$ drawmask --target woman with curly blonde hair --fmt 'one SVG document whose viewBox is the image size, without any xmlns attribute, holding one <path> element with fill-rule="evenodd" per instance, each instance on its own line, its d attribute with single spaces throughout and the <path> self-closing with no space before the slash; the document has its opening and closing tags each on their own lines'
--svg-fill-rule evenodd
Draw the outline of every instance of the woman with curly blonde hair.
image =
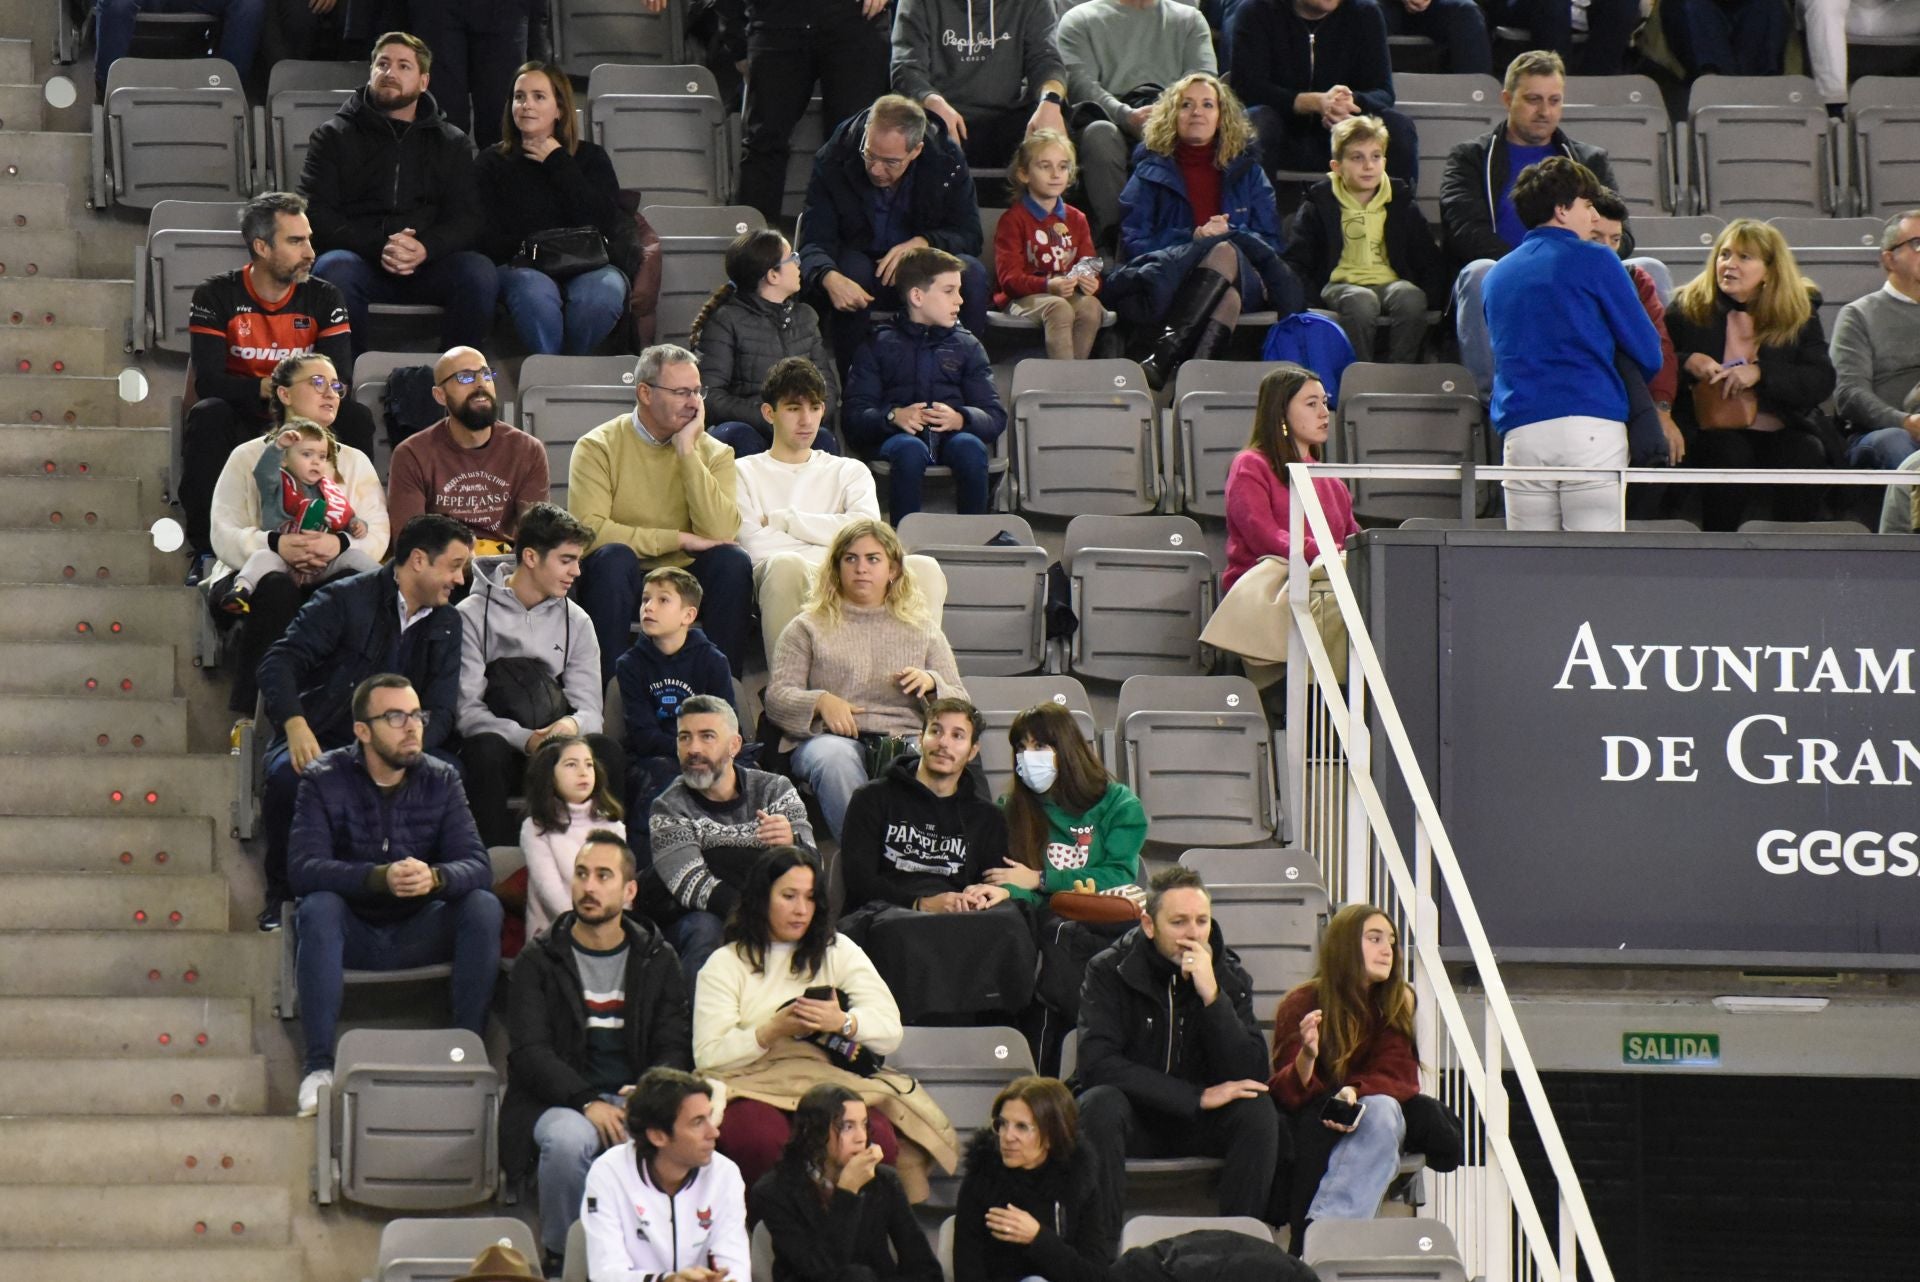
<svg viewBox="0 0 1920 1282">
<path fill-rule="evenodd" d="M 926 700 L 966 695 L 951 648 L 930 613 L 894 530 L 882 521 L 861 518 L 846 525 L 833 540 L 806 609 L 783 630 L 773 655 L 764 705 L 771 720 L 785 732 L 795 775 L 813 786 L 829 830 L 838 839 L 850 796 L 868 777 L 866 758 L 868 741 L 919 734 Z"/>
<path fill-rule="evenodd" d="M 1818 312 L 1819 291 L 1802 273 L 1783 235 L 1770 224 L 1745 218 L 1733 220 L 1718 233 L 1701 273 L 1675 290 L 1666 318 L 1682 377 L 1673 415 L 1686 440 L 1685 464 L 1712 468 L 1816 469 L 1829 463 L 1816 416 L 1837 382 Z M 1754 486 L 1702 486 L 1703 520 L 1707 530 L 1730 531 L 1738 527 L 1754 494 Z M 1818 487 L 1774 487 L 1771 517 L 1778 520 L 1809 520 L 1819 516 Z"/>
<path fill-rule="evenodd" d="M 1218 355 L 1224 348 L 1243 309 L 1271 308 L 1285 314 L 1301 310 L 1303 294 L 1298 280 L 1279 255 L 1284 243 L 1274 192 L 1262 168 L 1246 112 L 1232 90 L 1211 73 L 1193 73 L 1171 85 L 1152 108 L 1143 132 L 1145 152 L 1122 194 L 1121 265 L 1109 278 L 1104 293 L 1134 327 L 1137 354 L 1153 387 L 1162 387 L 1183 360 Z"/>
</svg>

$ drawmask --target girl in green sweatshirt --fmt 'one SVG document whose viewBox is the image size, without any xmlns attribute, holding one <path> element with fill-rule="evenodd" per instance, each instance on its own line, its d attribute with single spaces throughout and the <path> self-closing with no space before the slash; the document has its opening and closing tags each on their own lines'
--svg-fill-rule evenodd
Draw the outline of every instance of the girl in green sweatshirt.
<svg viewBox="0 0 1920 1282">
<path fill-rule="evenodd" d="M 1009 730 L 1016 761 L 1016 781 L 1001 801 L 1008 819 L 1009 855 L 1002 867 L 985 872 L 986 881 L 1015 898 L 1041 904 L 1054 892 L 1074 890 L 1076 883 L 1091 881 L 1098 892 L 1134 883 L 1147 830 L 1145 811 L 1132 790 L 1112 779 L 1092 751 L 1067 707 L 1047 702 L 1021 713 Z"/>
</svg>

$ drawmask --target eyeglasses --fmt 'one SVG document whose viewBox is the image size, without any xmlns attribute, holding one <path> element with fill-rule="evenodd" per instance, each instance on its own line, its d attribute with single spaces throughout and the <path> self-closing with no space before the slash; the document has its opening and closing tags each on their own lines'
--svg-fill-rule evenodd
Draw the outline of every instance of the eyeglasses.
<svg viewBox="0 0 1920 1282">
<path fill-rule="evenodd" d="M 1896 243 L 1889 252 L 1895 251 L 1903 248 L 1916 253 L 1920 253 L 1920 236 Z"/>
<path fill-rule="evenodd" d="M 477 381 L 492 382 L 494 377 L 494 371 L 489 367 L 482 367 L 478 369 L 459 370 L 439 380 L 439 385 L 451 380 L 459 383 L 464 386 L 472 384 Z"/>
<path fill-rule="evenodd" d="M 800 262 L 800 256 L 797 251 L 793 251 L 779 260 L 777 267 L 783 267 L 789 264 Z"/>
<path fill-rule="evenodd" d="M 330 379 L 326 376 L 315 374 L 304 381 L 316 390 L 321 391 L 331 390 L 337 395 L 344 395 L 347 390 L 347 386 L 344 382 L 337 379 Z"/>
<path fill-rule="evenodd" d="M 878 165 L 891 172 L 899 170 L 906 166 L 911 160 L 912 156 L 890 157 L 879 156 L 863 146 L 861 153 L 865 162 L 869 166 Z"/>
<path fill-rule="evenodd" d="M 675 388 L 655 383 L 644 384 L 666 395 L 672 396 L 683 401 L 691 398 L 705 400 L 706 392 L 703 386 L 697 386 L 690 388 Z"/>
<path fill-rule="evenodd" d="M 417 709 L 409 711 L 394 710 L 372 715 L 364 721 L 368 725 L 377 720 L 383 722 L 391 729 L 400 730 L 411 724 L 425 727 L 431 719 L 432 713 L 425 709 Z"/>
<path fill-rule="evenodd" d="M 1020 1138 L 1032 1138 L 1038 1134 L 1038 1128 L 1031 1122 L 1011 1120 L 1005 1117 L 997 1117 L 993 1119 L 992 1128 L 997 1133 L 1009 1133 Z"/>
</svg>

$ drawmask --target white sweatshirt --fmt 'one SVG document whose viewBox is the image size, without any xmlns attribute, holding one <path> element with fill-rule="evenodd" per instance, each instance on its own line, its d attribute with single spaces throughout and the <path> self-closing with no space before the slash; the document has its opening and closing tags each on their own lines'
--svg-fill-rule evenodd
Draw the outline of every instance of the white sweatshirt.
<svg viewBox="0 0 1920 1282">
<path fill-rule="evenodd" d="M 744 1282 L 752 1276 L 743 1176 L 732 1160 L 716 1152 L 674 1196 L 656 1186 L 630 1140 L 607 1150 L 593 1162 L 587 1177 L 580 1216 L 587 1238 L 588 1274 L 597 1282 L 651 1282 L 680 1270 L 695 1267 L 725 1269 L 730 1278 Z"/>
<path fill-rule="evenodd" d="M 742 522 L 738 540 L 756 566 L 780 552 L 796 552 L 815 565 L 825 558 L 826 549 L 844 526 L 857 518 L 880 519 L 873 473 L 863 461 L 813 450 L 805 464 L 782 463 L 765 452 L 739 460 L 736 466 L 738 505 Z"/>
<path fill-rule="evenodd" d="M 775 942 L 768 949 L 765 972 L 754 973 L 737 943 L 716 949 L 699 973 L 694 1006 L 694 1060 L 698 1072 L 723 1072 L 750 1064 L 766 1053 L 754 1032 L 786 1003 L 805 994 L 806 988 L 822 985 L 842 990 L 857 1024 L 855 1040 L 882 1055 L 896 1051 L 903 1037 L 902 1021 L 894 997 L 864 951 L 847 937 L 835 934 L 817 975 L 796 977 L 790 968 L 795 945 Z"/>
</svg>

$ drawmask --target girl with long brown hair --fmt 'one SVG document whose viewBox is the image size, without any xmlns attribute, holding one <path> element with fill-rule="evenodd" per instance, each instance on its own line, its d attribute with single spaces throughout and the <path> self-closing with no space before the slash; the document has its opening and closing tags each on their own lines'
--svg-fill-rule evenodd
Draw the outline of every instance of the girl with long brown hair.
<svg viewBox="0 0 1920 1282">
<path fill-rule="evenodd" d="M 1262 557 L 1289 555 L 1290 497 L 1286 469 L 1289 464 L 1319 462 L 1329 438 L 1331 403 L 1318 376 L 1298 364 L 1281 363 L 1261 380 L 1249 442 L 1231 463 L 1226 484 L 1227 566 L 1221 585 L 1225 592 Z M 1335 538 L 1342 547 L 1347 537 L 1357 532 L 1349 489 L 1338 477 L 1315 478 L 1314 486 Z M 1306 530 L 1306 554 L 1311 562 L 1322 553 L 1310 529 Z"/>
</svg>

